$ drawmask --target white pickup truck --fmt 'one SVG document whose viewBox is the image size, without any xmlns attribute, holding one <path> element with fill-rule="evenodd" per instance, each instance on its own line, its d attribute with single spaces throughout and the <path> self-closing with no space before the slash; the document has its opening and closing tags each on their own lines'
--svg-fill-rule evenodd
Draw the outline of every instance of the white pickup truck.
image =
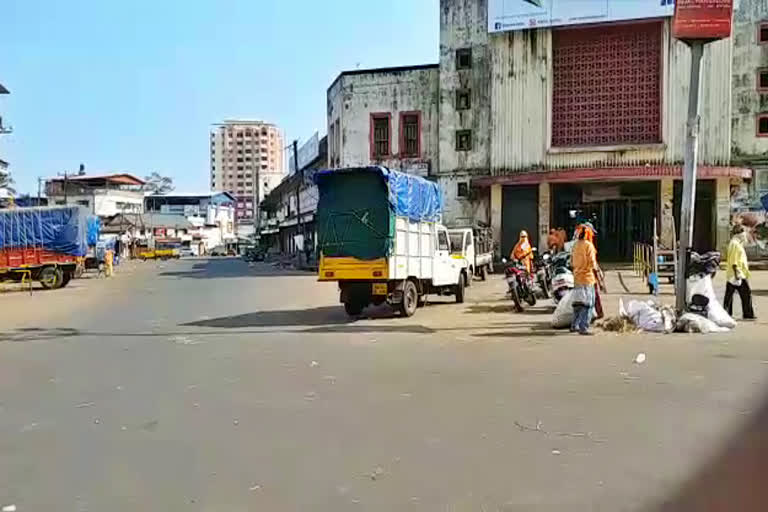
<svg viewBox="0 0 768 512">
<path fill-rule="evenodd" d="M 475 276 L 485 281 L 488 274 L 493 273 L 493 261 L 495 249 L 490 229 L 486 228 L 451 228 L 449 230 L 452 252 L 455 256 L 463 259 L 467 272 L 467 276 Z"/>
<path fill-rule="evenodd" d="M 465 287 L 470 277 L 464 260 L 452 253 L 448 229 L 439 222 L 442 206 L 442 197 L 436 184 L 419 177 L 380 167 L 367 167 L 320 172 L 314 175 L 320 195 L 317 214 L 318 242 L 320 255 L 318 280 L 338 282 L 341 301 L 349 315 L 357 317 L 368 304 L 378 305 L 386 302 L 393 305 L 406 317 L 413 315 L 429 294 L 454 296 L 458 303 L 464 302 Z"/>
</svg>

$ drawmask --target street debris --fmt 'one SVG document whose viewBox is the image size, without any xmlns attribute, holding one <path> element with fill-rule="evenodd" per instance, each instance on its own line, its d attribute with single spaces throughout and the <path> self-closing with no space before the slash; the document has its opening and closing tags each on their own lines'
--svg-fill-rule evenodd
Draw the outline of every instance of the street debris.
<svg viewBox="0 0 768 512">
<path fill-rule="evenodd" d="M 305 400 L 309 400 L 310 401 L 315 399 L 317 395 L 315 392 L 309 392 L 304 395 Z"/>
<path fill-rule="evenodd" d="M 716 297 L 712 281 L 711 275 L 707 274 L 705 275 L 694 275 L 689 278 L 687 284 L 687 303 L 692 312 L 697 313 L 711 321 L 719 327 L 728 330 L 733 329 L 737 326 L 736 322 L 725 310 Z M 724 332 L 723 331 L 710 331 L 708 332 Z"/>
<path fill-rule="evenodd" d="M 38 425 L 40 424 L 32 422 L 34 423 L 31 423 L 22 427 L 21 432 L 27 432 L 33 430 L 38 427 Z"/>
<path fill-rule="evenodd" d="M 84 402 L 86 403 L 81 403 L 75 406 L 77 408 L 86 408 L 95 405 L 95 403 L 93 402 Z"/>
<path fill-rule="evenodd" d="M 624 333 L 633 333 L 638 332 L 638 328 L 631 319 L 623 316 L 617 316 L 613 317 L 608 317 L 596 325 L 604 330 L 609 332 Z"/>
<path fill-rule="evenodd" d="M 318 367 L 319 365 L 320 364 L 316 361 L 312 361 L 310 364 L 310 367 Z"/>
<path fill-rule="evenodd" d="M 250 487 L 249 486 L 249 491 L 252 491 L 250 492 L 261 490 L 261 485 L 260 485 L 257 484 Z"/>
<path fill-rule="evenodd" d="M 239 421 L 238 419 L 234 419 L 233 421 L 233 425 L 237 426 L 239 425 Z"/>
<path fill-rule="evenodd" d="M 556 450 L 552 450 L 552 454 L 555 455 L 561 455 L 561 452 L 562 451 L 554 449 Z"/>
<path fill-rule="evenodd" d="M 16 512 L 17 508 L 15 505 L 11 504 L 12 505 L 7 505 L 2 507 L 2 512 Z"/>
<path fill-rule="evenodd" d="M 383 468 L 379 466 L 374 469 L 369 475 L 370 479 L 374 481 L 383 476 L 385 472 Z"/>
<path fill-rule="evenodd" d="M 101 423 L 101 420 L 99 418 L 95 418 L 93 422 L 95 423 L 93 424 L 97 424 L 97 425 Z"/>
<path fill-rule="evenodd" d="M 634 363 L 637 364 L 642 364 L 646 362 L 646 354 L 644 353 L 639 353 L 634 360 Z"/>
<path fill-rule="evenodd" d="M 581 438 L 587 439 L 596 443 L 602 443 L 603 441 L 594 437 L 593 432 L 552 432 L 542 429 L 542 422 L 538 420 L 535 427 L 531 427 L 523 424 L 517 421 L 514 421 L 514 425 L 522 432 L 535 432 L 544 434 L 546 436 Z"/>
</svg>

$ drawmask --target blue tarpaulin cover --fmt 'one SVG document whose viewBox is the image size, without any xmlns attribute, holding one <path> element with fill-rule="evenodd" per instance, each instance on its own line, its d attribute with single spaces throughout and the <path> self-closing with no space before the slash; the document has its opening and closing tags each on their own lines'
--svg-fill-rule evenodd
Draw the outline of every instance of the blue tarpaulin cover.
<svg viewBox="0 0 768 512">
<path fill-rule="evenodd" d="M 88 218 L 87 229 L 87 245 L 90 247 L 95 246 L 99 240 L 101 229 L 101 222 L 99 217 L 91 214 Z"/>
<path fill-rule="evenodd" d="M 412 221 L 434 222 L 439 220 L 442 210 L 442 194 L 437 184 L 420 177 L 380 167 L 362 167 L 318 172 L 313 177 L 318 186 L 319 199 L 316 217 L 319 250 L 325 257 L 352 257 L 363 260 L 372 260 L 388 256 L 391 252 L 394 242 L 396 216 L 406 217 Z"/>
<path fill-rule="evenodd" d="M 443 209 L 443 200 L 441 191 L 438 184 L 418 176 L 399 171 L 378 166 L 320 171 L 314 175 L 314 181 L 321 189 L 329 176 L 337 176 L 341 173 L 356 173 L 367 172 L 379 174 L 388 186 L 389 203 L 396 216 L 404 216 L 413 221 L 422 221 L 435 222 L 439 220 Z"/>
<path fill-rule="evenodd" d="M 767 211 L 768 209 L 768 194 L 764 196 L 763 196 L 761 200 L 763 206 Z"/>
<path fill-rule="evenodd" d="M 0 250 L 7 249 L 32 248 L 42 247 L 47 250 L 77 256 L 85 256 L 87 252 L 88 212 L 83 206 L 63 206 L 61 207 L 24 208 L 0 210 Z"/>
</svg>

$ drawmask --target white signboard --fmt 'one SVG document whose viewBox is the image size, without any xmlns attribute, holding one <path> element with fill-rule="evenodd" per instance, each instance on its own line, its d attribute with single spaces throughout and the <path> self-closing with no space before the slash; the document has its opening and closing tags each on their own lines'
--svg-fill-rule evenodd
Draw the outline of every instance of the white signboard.
<svg viewBox="0 0 768 512">
<path fill-rule="evenodd" d="M 576 25 L 651 18 L 670 17 L 674 14 L 674 0 L 488 0 L 488 12 L 489 32 L 493 33 L 534 28 Z"/>
<path fill-rule="evenodd" d="M 305 143 L 298 148 L 298 161 L 299 169 L 303 169 L 313 161 L 319 157 L 319 133 L 315 131 L 315 134 Z M 295 161 L 293 157 L 293 152 L 291 149 L 290 154 L 289 169 L 291 174 L 295 172 Z"/>
</svg>

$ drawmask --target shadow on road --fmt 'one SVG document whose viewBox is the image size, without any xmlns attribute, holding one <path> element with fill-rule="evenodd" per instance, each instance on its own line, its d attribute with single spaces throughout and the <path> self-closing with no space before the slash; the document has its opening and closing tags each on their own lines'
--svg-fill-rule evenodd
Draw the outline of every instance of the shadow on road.
<svg viewBox="0 0 768 512">
<path fill-rule="evenodd" d="M 324 325 L 347 324 L 353 322 L 339 306 L 330 306 L 310 309 L 292 310 L 264 311 L 197 321 L 180 325 L 187 327 L 199 327 L 230 328 L 235 329 L 253 327 L 298 326 L 309 326 Z"/>
<path fill-rule="evenodd" d="M 509 304 L 493 306 L 493 305 L 478 304 L 469 306 L 466 313 L 473 314 L 495 313 L 499 313 L 517 315 L 514 305 L 510 302 Z M 540 308 L 526 308 L 524 313 L 519 314 L 534 315 L 551 315 L 554 310 L 550 307 L 544 308 L 538 307 Z"/>
<path fill-rule="evenodd" d="M 167 271 L 159 273 L 159 277 L 202 279 L 219 279 L 251 277 L 309 276 L 313 274 L 307 272 L 288 268 L 283 268 L 264 263 L 259 263 L 251 265 L 238 258 L 218 258 L 216 259 L 209 259 L 194 264 L 190 270 Z"/>
</svg>

